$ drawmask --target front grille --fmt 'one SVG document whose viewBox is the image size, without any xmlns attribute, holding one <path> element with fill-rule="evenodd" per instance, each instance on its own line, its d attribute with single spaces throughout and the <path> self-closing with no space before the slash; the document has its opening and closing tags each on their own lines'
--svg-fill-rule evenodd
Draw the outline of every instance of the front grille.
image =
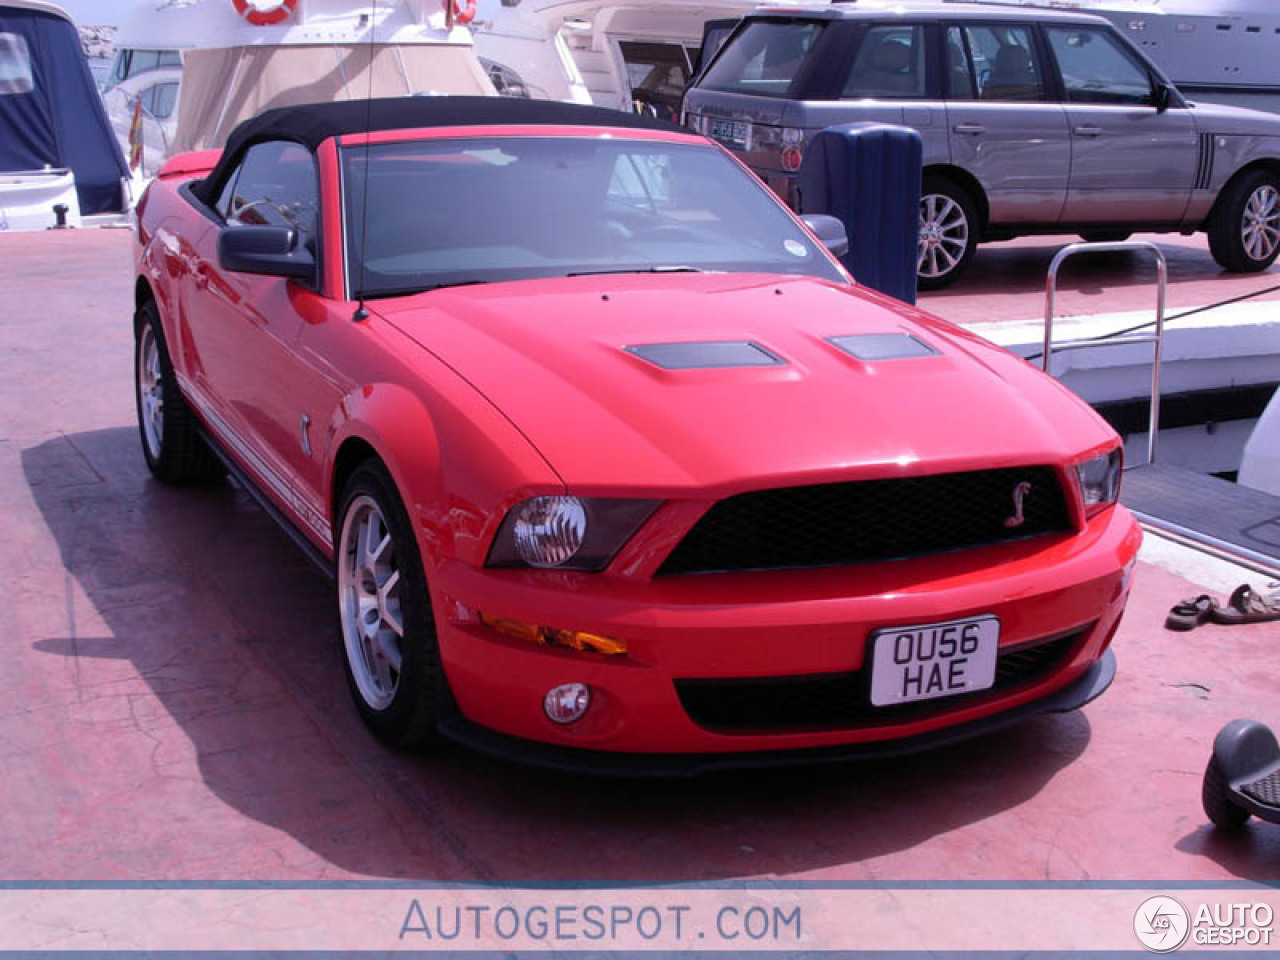
<svg viewBox="0 0 1280 960">
<path fill-rule="evenodd" d="M 679 543 L 657 572 L 661 575 L 857 564 L 974 547 L 1070 529 L 1070 517 L 1059 476 L 1052 467 L 1035 466 L 916 477 L 773 489 L 742 494 L 717 502 Z M 1015 490 L 1027 483 L 1022 500 L 1023 523 L 1012 527 L 1005 523 L 1015 516 Z"/>
<path fill-rule="evenodd" d="M 1092 624 L 1069 633 L 1033 641 L 998 653 L 994 685 L 989 689 L 935 700 L 880 707 L 873 706 L 869 699 L 869 677 L 861 670 L 846 673 L 784 677 L 675 680 L 675 685 L 681 704 L 692 721 L 705 729 L 731 733 L 881 725 L 896 723 L 954 708 L 957 704 L 996 694 L 1041 678 L 1065 663 L 1092 630 Z"/>
</svg>

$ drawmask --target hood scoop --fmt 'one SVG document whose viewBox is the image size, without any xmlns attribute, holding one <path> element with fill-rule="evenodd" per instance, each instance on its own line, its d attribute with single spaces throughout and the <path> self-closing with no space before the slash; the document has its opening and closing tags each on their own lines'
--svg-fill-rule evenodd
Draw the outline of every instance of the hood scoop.
<svg viewBox="0 0 1280 960">
<path fill-rule="evenodd" d="M 664 370 L 682 370 L 778 366 L 785 365 L 785 361 L 757 343 L 745 341 L 717 341 L 713 342 L 679 342 L 630 345 L 625 350 Z"/>
<path fill-rule="evenodd" d="M 911 335 L 904 333 L 871 334 L 840 336 L 828 338 L 828 342 L 859 360 L 865 362 L 873 362 L 940 355 L 940 351 Z"/>
</svg>

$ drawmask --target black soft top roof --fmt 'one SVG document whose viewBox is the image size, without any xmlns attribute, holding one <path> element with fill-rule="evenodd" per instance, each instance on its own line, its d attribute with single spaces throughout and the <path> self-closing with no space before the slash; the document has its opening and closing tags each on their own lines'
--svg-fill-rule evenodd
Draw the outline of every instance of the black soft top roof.
<svg viewBox="0 0 1280 960">
<path fill-rule="evenodd" d="M 687 130 L 664 121 L 610 109 L 558 102 L 505 97 L 434 96 L 385 98 L 299 105 L 268 110 L 238 125 L 231 133 L 218 164 L 206 178 L 191 189 L 208 204 L 246 148 L 256 142 L 271 140 L 293 140 L 314 151 L 321 142 L 333 136 L 401 129 L 453 126 L 528 125 L 591 126 L 653 129 L 689 134 Z"/>
</svg>

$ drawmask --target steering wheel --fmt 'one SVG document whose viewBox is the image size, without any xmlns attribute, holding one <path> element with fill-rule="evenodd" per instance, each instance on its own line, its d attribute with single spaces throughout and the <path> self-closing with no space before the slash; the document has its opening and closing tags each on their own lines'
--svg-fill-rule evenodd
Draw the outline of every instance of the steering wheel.
<svg viewBox="0 0 1280 960">
<path fill-rule="evenodd" d="M 242 225 L 267 225 L 266 220 L 260 216 L 256 219 L 262 222 L 246 221 L 242 218 L 246 212 L 250 212 L 259 207 L 264 207 L 273 211 L 293 229 L 297 231 L 301 229 L 296 211 L 288 208 L 268 198 L 260 198 L 240 205 L 234 210 L 229 219 L 233 220 Z"/>
</svg>

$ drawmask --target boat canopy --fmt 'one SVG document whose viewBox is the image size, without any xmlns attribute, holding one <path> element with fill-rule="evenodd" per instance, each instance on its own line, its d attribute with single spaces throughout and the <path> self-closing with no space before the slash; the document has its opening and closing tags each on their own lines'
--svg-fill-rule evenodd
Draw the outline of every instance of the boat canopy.
<svg viewBox="0 0 1280 960">
<path fill-rule="evenodd" d="M 76 29 L 64 13 L 48 4 L 0 2 L 0 172 L 38 171 L 48 167 L 72 170 L 82 215 L 124 210 L 123 178 L 129 175 L 87 64 Z"/>
<path fill-rule="evenodd" d="M 232 130 L 241 122 L 268 109 L 306 104 L 413 95 L 494 95 L 494 87 L 468 45 L 442 44 L 360 44 L 332 45 L 247 46 L 185 50 L 178 125 L 171 152 L 221 148 Z"/>
</svg>

